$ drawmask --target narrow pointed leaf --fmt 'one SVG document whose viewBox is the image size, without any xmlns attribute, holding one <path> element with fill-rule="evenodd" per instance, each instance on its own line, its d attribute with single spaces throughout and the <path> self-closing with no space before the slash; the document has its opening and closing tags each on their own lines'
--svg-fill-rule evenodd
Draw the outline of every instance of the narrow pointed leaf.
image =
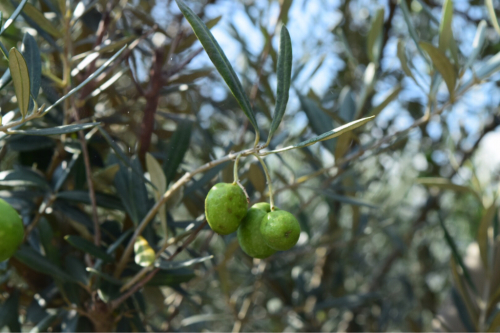
<svg viewBox="0 0 500 333">
<path fill-rule="evenodd" d="M 353 130 L 356 128 L 361 126 L 374 119 L 376 117 L 372 116 L 357 120 L 336 128 L 328 132 L 322 134 L 318 136 L 302 142 L 296 145 L 297 148 L 308 146 L 320 141 L 329 140 L 333 138 L 337 137 L 345 133 Z"/>
<path fill-rule="evenodd" d="M 276 153 L 306 147 L 321 141 L 332 139 L 363 125 L 375 118 L 375 116 L 372 116 L 364 118 L 349 123 L 317 136 L 305 141 L 299 143 L 295 145 L 275 150 L 272 152 L 268 152 L 262 154 L 265 155 L 272 153 Z"/>
<path fill-rule="evenodd" d="M 21 130 L 12 130 L 8 132 L 11 134 L 21 134 L 26 135 L 43 136 L 58 135 L 77 132 L 81 130 L 84 130 L 92 128 L 100 124 L 101 123 L 86 123 L 82 124 L 66 125 L 56 127 L 39 129 Z"/>
<path fill-rule="evenodd" d="M 187 267 L 209 260 L 213 258 L 213 255 L 212 255 L 204 257 L 186 260 L 173 262 L 167 261 L 161 261 L 156 263 L 155 266 L 163 270 L 173 270 Z"/>
<path fill-rule="evenodd" d="M 167 184 L 174 180 L 177 170 L 179 166 L 182 162 L 187 151 L 189 147 L 190 140 L 192 127 L 192 122 L 187 120 L 179 122 L 176 130 L 170 140 L 169 143 L 165 158 L 164 167 L 164 172 L 167 180 Z"/>
<path fill-rule="evenodd" d="M 181 0 L 176 0 L 177 3 L 182 13 L 192 27 L 194 32 L 216 68 L 221 75 L 240 106 L 248 118 L 258 134 L 258 126 L 248 98 L 242 87 L 241 83 L 224 53 L 210 31 L 200 18 Z"/>
<path fill-rule="evenodd" d="M 7 69 L 0 78 L 0 90 L 1 90 L 7 86 L 11 81 L 12 79 L 10 73 L 10 69 Z"/>
<path fill-rule="evenodd" d="M 193 45 L 197 39 L 195 34 L 192 34 L 187 36 L 179 43 L 174 52 L 179 53 L 187 49 Z M 206 25 L 208 29 L 211 29 L 221 20 L 222 16 L 218 16 L 213 19 L 207 21 Z"/>
<path fill-rule="evenodd" d="M 442 11 L 442 15 L 439 30 L 439 50 L 445 53 L 449 46 L 450 41 L 453 37 L 451 25 L 452 24 L 453 10 L 453 4 L 451 0 L 445 0 Z"/>
<path fill-rule="evenodd" d="M 41 28 L 54 37 L 59 38 L 63 36 L 61 31 L 55 27 L 53 25 L 47 18 L 45 18 L 44 14 L 35 7 L 29 3 L 25 4 L 23 12 L 35 22 Z"/>
<path fill-rule="evenodd" d="M 44 256 L 32 248 L 25 245 L 22 245 L 20 249 L 15 253 L 14 257 L 18 260 L 34 270 L 44 274 L 49 275 L 57 279 L 69 281 L 76 281 L 73 277 L 68 274 L 58 266 L 54 264 Z"/>
<path fill-rule="evenodd" d="M 397 55 L 400 61 L 401 65 L 401 66 L 405 74 L 410 77 L 416 82 L 416 80 L 412 73 L 407 60 L 405 48 L 405 42 L 399 38 L 397 46 Z"/>
<path fill-rule="evenodd" d="M 147 170 L 150 175 L 151 182 L 155 184 L 157 190 L 155 190 L 155 200 L 159 201 L 162 195 L 166 192 L 167 186 L 167 180 L 165 176 L 164 172 L 161 166 L 157 160 L 150 154 L 146 152 L 146 162 Z M 160 218 L 161 224 L 165 238 L 168 232 L 167 227 L 166 205 L 162 205 L 160 208 L 158 213 Z"/>
<path fill-rule="evenodd" d="M 423 185 L 428 186 L 432 186 L 437 187 L 441 189 L 451 190 L 457 192 L 461 192 L 470 193 L 474 194 L 479 201 L 481 201 L 480 196 L 471 188 L 467 186 L 460 185 L 452 183 L 451 181 L 445 178 L 435 177 L 428 177 L 422 178 L 417 179 L 417 182 Z"/>
<path fill-rule="evenodd" d="M 487 8 L 489 17 L 492 24 L 499 35 L 500 33 L 500 26 L 498 22 L 497 15 L 496 17 L 495 9 L 493 4 L 493 0 L 485 0 L 485 4 Z"/>
<path fill-rule="evenodd" d="M 494 203 L 485 210 L 481 219 L 477 233 L 477 241 L 479 246 L 481 258 L 484 266 L 488 269 L 489 263 L 488 258 L 490 254 L 491 247 L 490 240 L 493 231 L 493 227 L 492 222 L 494 217 L 497 209 Z"/>
<path fill-rule="evenodd" d="M 30 90 L 31 94 L 35 99 L 38 97 L 39 91 L 41 84 L 41 58 L 39 49 L 37 44 L 35 40 L 29 33 L 25 33 L 23 40 L 23 55 L 26 61 L 28 69 L 30 81 Z"/>
<path fill-rule="evenodd" d="M 369 116 L 376 116 L 389 105 L 392 101 L 398 97 L 400 92 L 402 91 L 402 86 L 398 84 L 398 85 L 386 94 L 386 96 L 382 102 L 376 106 L 370 111 Z"/>
<path fill-rule="evenodd" d="M 125 46 L 116 53 L 109 59 L 98 69 L 85 80 L 76 87 L 70 91 L 65 95 L 58 100 L 52 105 L 47 108 L 44 112 L 44 114 L 45 114 L 61 103 L 68 98 L 77 92 L 82 88 L 89 82 L 99 75 L 127 48 L 127 46 Z"/>
<path fill-rule="evenodd" d="M 30 99 L 30 80 L 27 65 L 25 60 L 21 53 L 16 49 L 12 48 L 9 53 L 9 67 L 12 78 L 19 107 L 23 120 L 27 113 Z"/>
<path fill-rule="evenodd" d="M 417 34 L 411 18 L 411 15 L 408 7 L 406 1 L 404 1 L 400 0 L 399 3 L 403 14 L 404 20 L 405 20 L 411 37 L 416 45 L 419 52 L 428 63 L 428 59 L 425 55 L 421 47 L 420 46 L 420 40 Z"/>
<path fill-rule="evenodd" d="M 89 254 L 94 257 L 102 260 L 105 262 L 113 262 L 114 260 L 112 256 L 108 254 L 103 250 L 102 250 L 91 242 L 85 239 L 78 236 L 70 235 L 65 237 L 65 240 L 69 243 L 74 247 L 84 252 Z"/>
<path fill-rule="evenodd" d="M 485 20 L 482 20 L 478 25 L 472 46 L 473 49 L 465 65 L 465 68 L 471 67 L 474 61 L 482 50 L 485 40 L 487 24 Z"/>
<path fill-rule="evenodd" d="M 384 16 L 385 12 L 383 6 L 377 10 L 377 11 L 371 23 L 371 26 L 367 36 L 367 48 L 368 56 L 371 62 L 377 63 L 380 57 L 382 40 L 382 35 L 384 20 Z"/>
<path fill-rule="evenodd" d="M 291 81 L 292 57 L 292 48 L 290 36 L 287 29 L 284 25 L 281 30 L 280 49 L 277 68 L 277 98 L 275 110 L 269 133 L 268 141 L 269 143 L 274 133 L 277 129 L 284 115 L 289 97 L 289 92 Z"/>
<path fill-rule="evenodd" d="M 440 225 L 443 230 L 445 238 L 446 241 L 452 252 L 454 260 L 458 263 L 462 270 L 462 271 L 467 283 L 472 290 L 477 294 L 477 290 L 474 284 L 470 275 L 467 267 L 466 267 L 462 257 L 459 252 L 457 247 L 452 237 L 449 233 L 442 219 L 440 217 L 439 219 Z"/>
<path fill-rule="evenodd" d="M 22 11 L 25 5 L 27 4 L 28 0 L 23 0 L 16 8 L 15 10 L 7 20 L 3 26 L 0 31 L 0 35 L 2 35 L 5 30 L 14 22 L 17 17 Z"/>
<path fill-rule="evenodd" d="M 109 194 L 97 192 L 95 193 L 97 206 L 109 209 L 124 211 L 125 209 L 121 201 L 117 196 Z M 91 201 L 88 191 L 84 190 L 69 190 L 57 193 L 57 198 L 60 199 L 82 203 L 90 205 Z"/>
<path fill-rule="evenodd" d="M 429 55 L 436 70 L 440 73 L 444 80 L 448 88 L 451 98 L 453 98 L 455 89 L 456 81 L 456 76 L 455 69 L 446 56 L 443 52 L 436 48 L 432 44 L 425 42 L 420 42 L 421 48 L 425 50 Z"/>
</svg>

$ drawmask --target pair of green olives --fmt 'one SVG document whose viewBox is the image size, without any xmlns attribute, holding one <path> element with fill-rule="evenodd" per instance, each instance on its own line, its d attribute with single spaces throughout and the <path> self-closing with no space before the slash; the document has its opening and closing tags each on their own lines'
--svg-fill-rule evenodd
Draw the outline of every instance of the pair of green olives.
<svg viewBox="0 0 500 333">
<path fill-rule="evenodd" d="M 243 251 L 252 257 L 264 259 L 268 257 L 277 251 L 284 251 L 293 247 L 298 241 L 300 234 L 300 224 L 291 213 L 276 208 L 272 211 L 269 203 L 257 203 L 247 210 L 248 205 L 244 191 L 236 184 L 218 183 L 209 192 L 205 201 L 205 216 L 212 230 L 222 235 L 226 235 L 236 231 L 239 243 Z"/>
</svg>

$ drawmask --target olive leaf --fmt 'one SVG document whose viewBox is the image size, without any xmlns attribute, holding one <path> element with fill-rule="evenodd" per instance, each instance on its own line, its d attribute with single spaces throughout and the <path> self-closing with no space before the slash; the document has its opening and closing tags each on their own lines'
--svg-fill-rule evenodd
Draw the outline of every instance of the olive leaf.
<svg viewBox="0 0 500 333">
<path fill-rule="evenodd" d="M 167 152 L 166 150 L 165 160 L 163 168 L 167 180 L 167 184 L 175 178 L 177 170 L 179 166 L 183 160 L 186 153 L 189 147 L 190 138 L 193 125 L 191 121 L 187 120 L 183 120 L 178 123 L 178 127 L 172 136 L 169 142 Z"/>
<path fill-rule="evenodd" d="M 49 128 L 45 128 L 25 130 L 12 130 L 8 132 L 11 134 L 18 134 L 38 136 L 43 136 L 58 135 L 72 133 L 92 128 L 97 126 L 101 123 L 84 123 L 82 124 L 78 124 L 58 126 Z"/>
<path fill-rule="evenodd" d="M 478 25 L 474 39 L 472 45 L 472 50 L 464 67 L 467 68 L 472 66 L 472 64 L 477 57 L 481 51 L 483 47 L 485 41 L 487 24 L 485 20 L 481 20 L 481 21 Z"/>
<path fill-rule="evenodd" d="M 493 4 L 493 0 L 485 0 L 485 4 L 488 11 L 489 16 L 492 24 L 499 35 L 500 33 L 500 26 L 498 22 L 497 15 L 496 17 L 495 9 Z"/>
<path fill-rule="evenodd" d="M 399 1 L 399 4 L 403 14 L 403 17 L 406 22 L 408 29 L 410 35 L 416 45 L 419 52 L 422 55 L 426 62 L 428 62 L 428 58 L 425 55 L 420 45 L 420 40 L 418 36 L 412 21 L 411 18 L 410 12 L 407 4 L 406 1 Z"/>
<path fill-rule="evenodd" d="M 146 153 L 146 162 L 147 170 L 150 175 L 151 182 L 155 184 L 156 188 L 154 192 L 156 201 L 159 201 L 162 195 L 166 192 L 167 186 L 167 180 L 160 164 L 150 153 Z M 162 205 L 160 208 L 158 213 L 160 218 L 162 229 L 163 229 L 164 237 L 167 237 L 168 230 L 167 229 L 167 225 L 166 206 Z"/>
<path fill-rule="evenodd" d="M 426 51 L 429 55 L 435 68 L 440 73 L 444 80 L 448 88 L 449 93 L 452 100 L 454 95 L 456 82 L 456 76 L 455 69 L 446 56 L 442 51 L 435 47 L 431 44 L 426 42 L 420 42 L 420 47 Z"/>
<path fill-rule="evenodd" d="M 213 258 L 213 254 L 208 256 L 180 261 L 173 261 L 175 262 L 167 261 L 160 261 L 156 263 L 155 262 L 155 267 L 157 267 L 163 270 L 174 270 L 179 269 L 190 266 L 209 260 Z"/>
<path fill-rule="evenodd" d="M 415 82 L 417 82 L 408 64 L 405 48 L 405 43 L 402 39 L 398 39 L 397 48 L 397 55 L 400 61 L 402 69 L 407 76 L 412 78 Z"/>
<path fill-rule="evenodd" d="M 270 142 L 274 133 L 277 129 L 284 115 L 289 97 L 289 92 L 291 81 L 292 59 L 292 48 L 290 36 L 287 29 L 284 25 L 281 30 L 280 49 L 277 68 L 277 99 L 272 122 L 270 128 L 267 144 Z"/>
<path fill-rule="evenodd" d="M 28 2 L 24 7 L 24 13 L 30 18 L 38 25 L 44 30 L 54 37 L 59 38 L 63 36 L 62 32 L 58 29 L 46 18 L 42 12 L 41 12 L 35 7 Z"/>
<path fill-rule="evenodd" d="M 9 53 L 9 67 L 13 82 L 16 96 L 23 120 L 27 114 L 30 98 L 30 81 L 27 64 L 24 58 L 20 52 L 16 49 L 12 48 Z"/>
<path fill-rule="evenodd" d="M 7 28 L 14 22 L 17 17 L 22 11 L 26 4 L 27 4 L 28 0 L 23 0 L 16 8 L 15 10 L 7 20 L 3 26 L 0 31 L 0 35 L 2 35 Z"/>
<path fill-rule="evenodd" d="M 453 4 L 452 0 L 445 0 L 442 11 L 442 16 L 439 29 L 439 48 L 444 54 L 448 48 L 456 64 L 458 64 L 457 46 L 453 37 L 452 27 L 453 9 Z"/>
<path fill-rule="evenodd" d="M 44 112 L 44 114 L 48 113 L 51 110 L 68 98 L 77 92 L 82 88 L 88 83 L 103 72 L 127 47 L 128 46 L 124 46 L 118 51 L 110 58 L 98 69 L 76 87 L 69 91 L 69 92 L 59 99 L 53 104 L 47 108 Z"/>
<path fill-rule="evenodd" d="M 78 236 L 73 235 L 69 235 L 64 237 L 66 241 L 74 247 L 84 252 L 89 254 L 94 257 L 102 260 L 105 262 L 112 262 L 114 261 L 113 257 L 95 245 L 91 242 L 85 239 Z"/>
<path fill-rule="evenodd" d="M 454 258 L 461 268 L 467 283 L 472 290 L 477 294 L 477 290 L 473 282 L 467 267 L 464 262 L 452 237 L 449 233 L 446 227 L 442 218 L 439 218 L 440 225 L 443 230 L 445 239 L 452 252 Z"/>
<path fill-rule="evenodd" d="M 34 38 L 29 33 L 25 33 L 23 39 L 23 55 L 25 59 L 27 64 L 30 81 L 30 89 L 31 95 L 35 100 L 38 96 L 41 84 L 41 58 L 39 49 L 37 44 Z M 33 103 L 30 101 L 30 108 L 33 108 Z"/>
<path fill-rule="evenodd" d="M 399 83 L 398 85 L 388 92 L 385 96 L 386 96 L 382 102 L 376 106 L 370 111 L 369 116 L 376 116 L 390 104 L 394 99 L 398 97 L 403 88 Z"/>
<path fill-rule="evenodd" d="M 138 236 L 134 244 L 134 251 L 135 255 L 134 259 L 135 263 L 142 267 L 146 267 L 150 266 L 154 263 L 155 259 L 155 251 L 151 247 L 145 238 Z"/>
<path fill-rule="evenodd" d="M 197 15 L 181 0 L 176 0 L 179 8 L 192 27 L 195 34 L 205 50 L 214 65 L 228 86 L 230 90 L 245 114 L 248 118 L 255 129 L 256 133 L 256 141 L 257 143 L 259 134 L 257 122 L 249 100 L 237 76 L 223 51 L 209 29 Z"/>
<path fill-rule="evenodd" d="M 369 117 L 363 118 L 346 124 L 324 133 L 320 135 L 304 141 L 292 146 L 287 147 L 279 149 L 269 152 L 262 153 L 262 155 L 269 155 L 267 154 L 282 152 L 294 149 L 301 148 L 309 146 L 318 142 L 332 139 L 363 125 L 375 118 L 375 116 L 371 116 Z"/>
<path fill-rule="evenodd" d="M 371 23 L 371 26 L 367 38 L 367 46 L 368 56 L 371 62 L 378 63 L 380 56 L 382 41 L 383 32 L 384 16 L 385 12 L 383 6 L 382 8 L 377 9 L 376 13 Z"/>
</svg>

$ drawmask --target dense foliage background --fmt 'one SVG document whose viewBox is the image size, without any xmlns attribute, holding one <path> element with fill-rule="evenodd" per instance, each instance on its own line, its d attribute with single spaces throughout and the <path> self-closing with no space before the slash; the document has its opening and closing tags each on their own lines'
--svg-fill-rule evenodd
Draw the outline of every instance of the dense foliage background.
<svg viewBox="0 0 500 333">
<path fill-rule="evenodd" d="M 27 238 L 14 257 L 0 264 L 0 330 L 71 331 L 363 331 L 496 330 L 500 329 L 497 195 L 499 188 L 498 81 L 500 32 L 494 8 L 500 4 L 494 1 L 465 1 L 273 0 L 185 0 L 210 28 L 235 69 L 255 111 L 262 143 L 266 141 L 276 99 L 276 73 L 281 25 L 287 25 L 293 45 L 293 67 L 290 100 L 282 123 L 268 149 L 285 147 L 360 118 L 375 115 L 375 120 L 342 136 L 301 149 L 267 156 L 277 206 L 293 213 L 301 222 L 302 234 L 296 247 L 263 260 L 251 259 L 240 250 L 235 235 L 218 236 L 204 222 L 204 197 L 215 182 L 234 180 L 232 161 L 210 166 L 191 178 L 176 191 L 142 232 L 145 246 L 135 248 L 135 254 L 162 249 L 159 268 L 141 267 L 141 259 L 120 261 L 133 233 L 164 191 L 201 165 L 253 146 L 255 132 L 173 0 L 140 1 L 6 0 L 0 3 L 3 18 L 0 39 L 6 50 L 16 47 L 26 58 L 30 70 L 33 97 L 52 108 L 42 117 L 29 118 L 22 126 L 8 126 L 21 117 L 22 107 L 8 73 L 9 60 L 0 58 L 0 105 L 3 125 L 0 129 L 0 196 L 22 214 Z M 267 201 L 269 196 L 263 171 L 257 160 L 247 156 L 240 161 L 240 178 L 252 202 Z M 89 83 L 68 97 L 69 92 L 90 77 Z M 14 22 L 7 20 L 18 8 L 22 9 Z M 54 126 L 77 126 L 57 132 Z"/>
</svg>

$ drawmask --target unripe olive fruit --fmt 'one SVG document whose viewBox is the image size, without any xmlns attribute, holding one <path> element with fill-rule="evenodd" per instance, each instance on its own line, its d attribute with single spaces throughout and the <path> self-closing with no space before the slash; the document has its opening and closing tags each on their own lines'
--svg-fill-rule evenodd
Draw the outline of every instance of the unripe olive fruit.
<svg viewBox="0 0 500 333">
<path fill-rule="evenodd" d="M 296 218 L 289 212 L 281 210 L 275 210 L 266 214 L 262 220 L 260 230 L 263 237 L 267 244 L 272 248 L 276 250 L 283 251 L 290 249 L 296 244 L 299 238 L 301 229 L 300 230 L 300 225 Z"/>
<path fill-rule="evenodd" d="M 16 210 L 4 200 L 0 199 L 0 262 L 4 261 L 13 256 L 19 246 L 22 242 L 24 237 L 24 229 L 22 221 Z"/>
<path fill-rule="evenodd" d="M 266 202 L 261 202 L 253 205 L 252 208 L 255 208 L 260 209 L 266 212 L 267 213 L 269 213 L 271 210 L 270 204 Z M 273 209 L 278 210 L 280 210 L 276 207 Z"/>
<path fill-rule="evenodd" d="M 264 259 L 272 255 L 276 251 L 267 245 L 262 236 L 260 230 L 261 222 L 267 213 L 266 211 L 255 207 L 257 205 L 253 205 L 248 211 L 245 217 L 242 221 L 238 229 L 237 234 L 238 241 L 243 251 L 250 256 L 254 258 Z"/>
<path fill-rule="evenodd" d="M 205 215 L 208 223 L 214 232 L 222 235 L 226 235 L 236 231 L 241 221 L 245 216 L 247 211 L 248 205 L 244 191 L 237 184 L 219 183 L 212 187 L 207 196 L 205 202 Z"/>
</svg>

